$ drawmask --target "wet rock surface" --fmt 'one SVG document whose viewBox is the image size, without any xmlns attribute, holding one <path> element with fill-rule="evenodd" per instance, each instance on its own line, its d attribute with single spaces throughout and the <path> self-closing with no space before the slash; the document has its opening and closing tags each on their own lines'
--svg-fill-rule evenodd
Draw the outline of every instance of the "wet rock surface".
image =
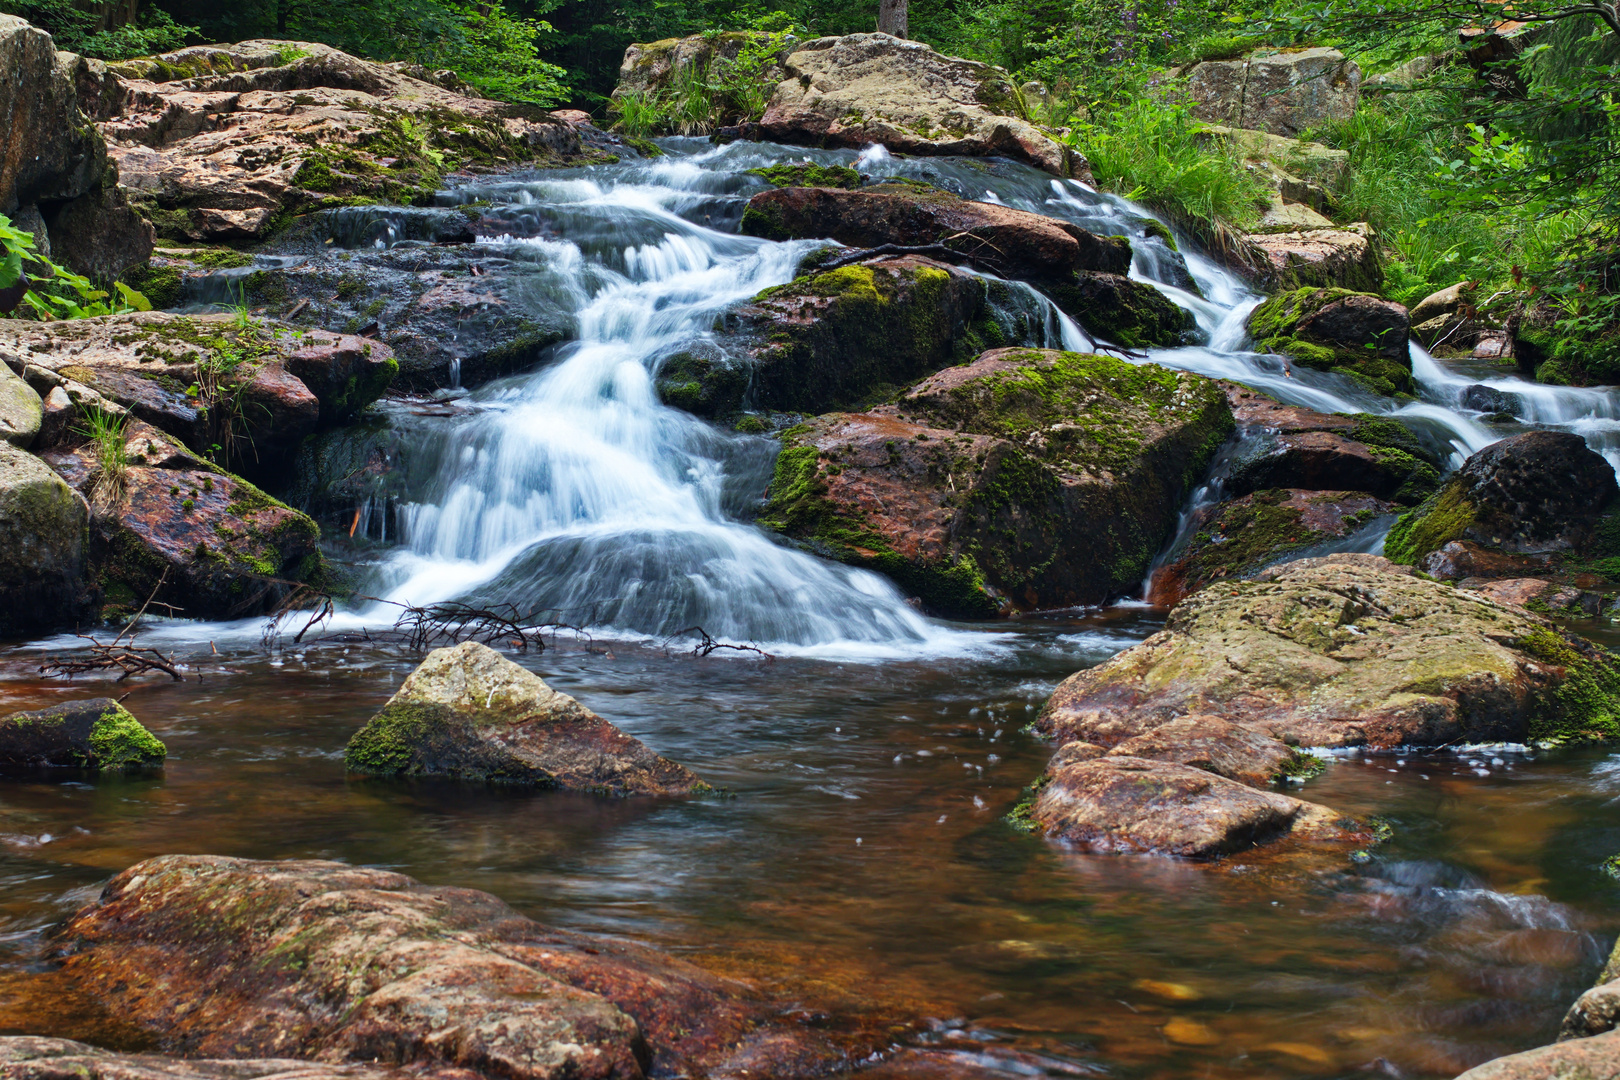
<svg viewBox="0 0 1620 1080">
<path fill-rule="evenodd" d="M 0 631 L 25 632 L 70 621 L 87 613 L 91 587 L 86 578 L 88 503 L 41 460 L 8 444 L 0 442 Z"/>
<path fill-rule="evenodd" d="M 1384 426 L 1405 434 L 1397 422 L 1366 417 L 1366 422 L 1342 434 L 1332 431 L 1265 432 L 1251 437 L 1234 457 L 1226 488 L 1236 496 L 1268 489 L 1297 488 L 1320 491 L 1333 490 L 1361 491 L 1408 506 L 1419 502 L 1434 490 L 1438 482 L 1438 472 L 1409 435 L 1396 446 L 1356 438 L 1358 427 L 1370 433 L 1373 440 Z"/>
<path fill-rule="evenodd" d="M 166 758 L 166 748 L 140 724 L 138 720 L 113 699 L 101 698 L 70 702 L 42 710 L 15 713 L 0 718 L 0 768 L 64 767 L 105 771 L 133 770 L 160 767 Z"/>
<path fill-rule="evenodd" d="M 1409 345 L 1410 321 L 1405 307 L 1375 296 L 1339 288 L 1297 288 L 1267 300 L 1250 314 L 1247 328 L 1260 347 L 1267 351 L 1285 354 L 1304 366 L 1347 375 L 1383 395 L 1413 391 Z"/>
<path fill-rule="evenodd" d="M 1462 1073 L 1456 1080 L 1606 1080 L 1620 1076 L 1620 1032 L 1613 1031 L 1591 1037 L 1561 1042 L 1489 1061 Z"/>
<path fill-rule="evenodd" d="M 928 45 L 883 34 L 858 34 L 814 39 L 799 45 L 784 59 L 784 77 L 772 95 L 760 122 L 741 129 L 749 136 L 792 144 L 859 148 L 875 142 L 899 153 L 1009 157 L 1056 175 L 1090 178 L 1087 162 L 1021 117 L 1016 88 L 1005 71 L 982 63 L 938 53 Z"/>
<path fill-rule="evenodd" d="M 113 1052 L 73 1040 L 25 1036 L 0 1037 L 0 1075 L 10 1080 L 149 1080 L 393 1080 L 401 1075 L 397 1069 L 357 1064 L 328 1064 L 276 1058 L 190 1060 L 157 1054 Z"/>
<path fill-rule="evenodd" d="M 690 770 L 663 758 L 565 694 L 552 690 L 542 679 L 481 644 L 468 642 L 431 652 L 384 707 L 350 742 L 344 758 L 351 771 L 387 776 L 437 776 L 596 791 L 613 795 L 690 793 L 708 788 Z"/>
<path fill-rule="evenodd" d="M 90 506 L 88 572 L 92 584 L 113 610 L 137 607 L 150 595 L 157 604 L 190 618 L 230 618 L 262 613 L 276 606 L 298 583 L 318 581 L 324 573 L 315 523 L 246 481 L 193 454 L 151 426 L 131 420 L 118 435 L 124 467 L 108 470 L 104 447 L 94 442 L 44 451 L 43 458 Z"/>
<path fill-rule="evenodd" d="M 1254 787 L 1262 787 L 1284 775 L 1295 765 L 1298 752 L 1279 741 L 1213 716 L 1190 716 L 1174 720 L 1122 741 L 1110 750 L 1110 754 L 1189 766 Z"/>
<path fill-rule="evenodd" d="M 847 1030 L 823 1031 L 788 1018 L 784 1006 L 764 999 L 749 987 L 645 948 L 602 937 L 550 929 L 523 917 L 486 892 L 425 885 L 403 875 L 327 862 L 261 862 L 206 856 L 166 856 L 135 865 L 113 879 L 97 902 L 82 910 L 56 934 L 57 982 L 85 994 L 151 1039 L 154 1049 L 190 1058 L 299 1058 L 324 1065 L 402 1066 L 430 1076 L 499 1075 L 517 1080 L 658 1075 L 766 1075 L 786 1078 L 818 1076 L 845 1068 L 888 1043 L 887 1029 L 875 1038 Z"/>
<path fill-rule="evenodd" d="M 1062 684 L 1043 709 L 1036 728 L 1053 738 L 1106 742 L 1105 731 L 1131 736 L 1186 715 L 1213 715 L 1300 746 L 1433 745 L 1455 741 L 1518 741 L 1611 729 L 1617 716 L 1616 659 L 1604 650 L 1566 634 L 1541 617 L 1490 602 L 1478 594 L 1419 579 L 1376 555 L 1337 555 L 1285 564 L 1248 581 L 1202 590 L 1175 607 L 1161 633 Z M 1579 706 L 1560 690 L 1574 679 L 1598 688 Z"/>
<path fill-rule="evenodd" d="M 863 414 L 829 414 L 785 433 L 762 523 L 836 558 L 885 572 L 934 611 L 985 618 L 1003 607 L 1029 610 L 1100 602 L 1135 585 L 1175 520 L 1181 498 L 1230 430 L 1229 410 L 1219 386 L 1197 376 L 1097 356 L 1006 348 L 985 353 L 970 365 L 945 369 L 909 390 L 894 404 Z"/>
</svg>

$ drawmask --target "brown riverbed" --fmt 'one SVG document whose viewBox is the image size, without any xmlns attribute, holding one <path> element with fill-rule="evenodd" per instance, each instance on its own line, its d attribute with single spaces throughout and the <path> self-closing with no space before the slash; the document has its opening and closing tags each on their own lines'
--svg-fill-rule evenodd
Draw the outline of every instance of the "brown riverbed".
<svg viewBox="0 0 1620 1080">
<path fill-rule="evenodd" d="M 117 694 L 171 749 L 167 768 L 152 777 L 11 776 L 0 790 L 0 1031 L 138 1042 L 128 1031 L 47 994 L 40 957 L 46 928 L 94 896 L 100 882 L 135 861 L 164 852 L 326 858 L 401 870 L 425 881 L 488 889 L 540 921 L 634 938 L 765 984 L 812 1010 L 871 1010 L 919 1019 L 922 1040 L 981 1062 L 987 1074 L 1157 1077 L 1450 1076 L 1482 1059 L 1549 1041 L 1568 1002 L 1592 979 L 1620 924 L 1620 887 L 1597 870 L 1620 846 L 1620 756 L 1596 749 L 1517 753 L 1500 750 L 1338 758 L 1304 795 L 1354 815 L 1382 815 L 1394 833 L 1365 863 L 1242 856 L 1213 866 L 1073 853 L 1014 831 L 1003 819 L 1050 750 L 1021 730 L 1058 679 L 1151 633 L 1154 616 L 1124 609 L 1100 617 L 1019 627 L 986 659 L 862 664 L 667 655 L 656 648 L 563 640 L 543 654 L 515 657 L 664 753 L 689 765 L 731 797 L 662 802 L 346 778 L 341 748 L 413 666 L 401 646 L 360 641 L 289 647 L 273 656 L 252 637 L 182 647 L 201 681 L 124 684 L 39 678 L 37 647 L 0 654 L 0 711 L 33 708 L 68 697 Z"/>
</svg>

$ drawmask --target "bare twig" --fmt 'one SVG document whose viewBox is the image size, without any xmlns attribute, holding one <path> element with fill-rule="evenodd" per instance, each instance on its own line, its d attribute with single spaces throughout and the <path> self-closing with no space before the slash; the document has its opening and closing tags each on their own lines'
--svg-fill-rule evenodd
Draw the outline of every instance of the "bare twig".
<svg viewBox="0 0 1620 1080">
<path fill-rule="evenodd" d="M 263 632 L 262 641 L 267 647 L 272 645 L 297 616 L 308 614 L 302 626 L 292 640 L 299 643 L 310 630 L 330 620 L 335 612 L 334 599 L 330 594 L 306 585 L 299 585 L 285 598 L 272 615 Z"/>
<path fill-rule="evenodd" d="M 167 674 L 176 681 L 185 681 L 175 660 L 154 648 L 138 648 L 132 643 L 120 646 L 117 641 L 107 645 L 87 635 L 80 635 L 90 642 L 88 657 L 60 660 L 50 660 L 39 667 L 41 673 L 71 677 L 75 675 L 89 672 L 118 670 L 122 672 L 117 681 L 122 682 L 132 675 L 159 672 Z"/>
<path fill-rule="evenodd" d="M 671 635 L 663 641 L 662 646 L 668 656 L 670 642 L 696 634 L 700 639 L 692 649 L 690 654 L 700 659 L 720 650 L 754 653 L 768 661 L 774 661 L 774 657 L 760 648 L 750 645 L 741 645 L 716 641 L 702 626 L 692 626 Z"/>
<path fill-rule="evenodd" d="M 115 645 L 127 634 L 131 634 L 131 641 L 133 642 L 132 631 L 153 601 L 157 593 L 165 583 L 170 566 L 165 563 L 160 579 L 142 606 L 115 639 L 113 643 Z M 172 611 L 178 610 L 171 605 L 163 604 Z"/>
</svg>

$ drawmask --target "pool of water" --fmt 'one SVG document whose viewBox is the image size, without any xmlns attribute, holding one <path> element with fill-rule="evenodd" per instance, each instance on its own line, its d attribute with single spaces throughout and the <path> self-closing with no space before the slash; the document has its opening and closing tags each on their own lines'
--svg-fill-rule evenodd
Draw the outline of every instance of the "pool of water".
<svg viewBox="0 0 1620 1080">
<path fill-rule="evenodd" d="M 1151 634 L 1159 618 L 1145 608 L 1120 608 L 1093 616 L 1018 623 L 988 633 L 978 658 L 884 663 L 709 657 L 635 644 L 569 639 L 517 660 L 729 793 L 725 797 L 661 801 L 347 778 L 340 755 L 348 738 L 391 694 L 417 658 L 396 644 L 352 639 L 267 650 L 254 641 L 180 646 L 194 679 L 130 684 L 40 678 L 38 644 L 0 653 L 0 713 L 83 695 L 117 694 L 171 749 L 166 769 L 148 778 L 17 775 L 0 788 L 0 1031 L 120 1040 L 105 1019 L 40 1003 L 43 932 L 93 897 L 104 879 L 142 858 L 168 853 L 327 858 L 400 870 L 428 882 L 488 889 L 537 920 L 644 941 L 822 1008 L 889 1008 L 922 1021 L 919 1040 L 982 1045 L 987 1073 L 1141 1077 L 1451 1076 L 1482 1059 L 1549 1041 L 1566 1006 L 1595 975 L 1620 924 L 1619 889 L 1597 866 L 1620 848 L 1620 756 L 1592 749 L 1529 753 L 1498 749 L 1340 757 L 1303 794 L 1350 814 L 1383 816 L 1394 834 L 1368 861 L 1247 855 L 1206 866 L 1159 858 L 1081 855 L 1013 830 L 1004 819 L 1051 749 L 1022 730 L 1059 679 Z"/>
</svg>

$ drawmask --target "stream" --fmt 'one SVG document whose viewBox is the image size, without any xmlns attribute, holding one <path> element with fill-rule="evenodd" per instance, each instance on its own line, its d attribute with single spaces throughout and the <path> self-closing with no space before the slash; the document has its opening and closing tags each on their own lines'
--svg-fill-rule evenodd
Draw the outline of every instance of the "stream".
<svg viewBox="0 0 1620 1080">
<path fill-rule="evenodd" d="M 1153 634 L 1164 615 L 1137 602 L 996 624 L 951 624 L 921 616 L 885 578 L 818 559 L 773 539 L 748 521 L 771 476 L 774 441 L 726 431 L 659 403 L 653 383 L 659 363 L 698 342 L 725 350 L 719 315 L 766 287 L 786 282 L 819 241 L 772 243 L 736 234 L 744 202 L 766 185 L 745 170 L 792 159 L 852 165 L 1133 237 L 1133 272 L 1194 312 L 1208 344 L 1149 353 L 1152 362 L 1243 382 L 1292 405 L 1395 415 L 1453 463 L 1526 425 L 1575 431 L 1620 468 L 1620 399 L 1612 391 L 1531 385 L 1492 366 L 1442 363 L 1413 345 L 1421 401 L 1391 402 L 1342 379 L 1247 351 L 1242 322 L 1260 298 L 1211 260 L 1147 235 L 1146 210 L 1014 164 L 668 139 L 664 158 L 479 180 L 440 195 L 445 207 L 488 201 L 524 235 L 481 237 L 468 253 L 520 267 L 535 315 L 565 312 L 576 334 L 540 369 L 441 397 L 449 407 L 429 416 L 396 401 L 381 408 L 407 434 L 412 485 L 406 497 L 374 509 L 373 542 L 355 556 L 367 591 L 386 600 L 511 602 L 589 627 L 515 659 L 734 797 L 661 802 L 345 777 L 342 747 L 414 666 L 411 654 L 367 638 L 398 610 L 377 602 L 345 611 L 317 638 L 266 645 L 262 623 L 156 623 L 141 638 L 183 658 L 202 681 L 137 685 L 125 703 L 170 749 L 162 774 L 132 778 L 32 777 L 8 783 L 0 800 L 0 1031 L 136 1045 L 116 1019 L 35 996 L 45 929 L 88 901 L 111 873 L 166 852 L 340 859 L 492 892 L 539 921 L 633 938 L 758 982 L 812 1008 L 887 1011 L 926 1021 L 913 1039 L 996 1077 L 1449 1077 L 1488 1058 L 1550 1041 L 1568 1004 L 1592 980 L 1620 929 L 1620 885 L 1597 870 L 1620 846 L 1620 755 L 1594 748 L 1458 747 L 1428 754 L 1339 754 L 1305 796 L 1391 825 L 1394 837 L 1363 862 L 1305 866 L 1256 851 L 1212 865 L 1075 853 L 1013 830 L 1003 819 L 1051 751 L 1022 730 L 1058 681 Z M 64 637 L 0 651 L 0 711 L 129 689 L 91 678 L 69 684 L 36 674 L 41 655 L 72 644 Z M 1088 349 L 1086 330 L 1022 286 L 1005 318 L 1033 345 Z M 671 635 L 695 626 L 775 656 L 697 659 Z M 1518 398 L 1523 423 L 1494 423 L 1459 402 L 1480 381 Z M 1620 632 L 1586 623 L 1577 629 L 1614 647 Z M 1382 532 L 1345 542 L 1376 551 Z"/>
</svg>

